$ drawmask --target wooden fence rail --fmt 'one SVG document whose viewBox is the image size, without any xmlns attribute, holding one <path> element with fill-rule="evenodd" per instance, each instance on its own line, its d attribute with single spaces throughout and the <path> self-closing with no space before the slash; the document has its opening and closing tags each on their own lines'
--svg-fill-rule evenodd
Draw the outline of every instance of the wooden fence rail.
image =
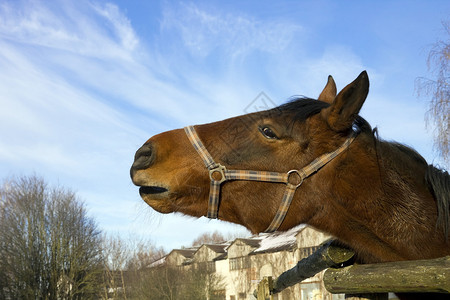
<svg viewBox="0 0 450 300">
<path fill-rule="evenodd" d="M 314 275 L 323 270 L 327 269 L 323 278 L 326 289 L 332 293 L 359 294 L 364 294 L 366 299 L 387 299 L 387 292 L 402 293 L 418 292 L 423 293 L 450 293 L 450 256 L 436 259 L 412 261 L 407 261 L 373 264 L 344 266 L 352 260 L 354 254 L 351 250 L 338 246 L 333 240 L 326 243 L 310 256 L 299 261 L 295 267 L 283 273 L 277 278 L 273 280 L 269 277 L 263 279 L 254 293 L 258 300 L 270 300 L 272 294 L 277 293 Z"/>
<path fill-rule="evenodd" d="M 325 273 L 323 278 L 326 289 L 332 293 L 344 293 L 348 294 L 369 293 L 385 293 L 389 292 L 400 293 L 419 293 L 423 292 L 434 293 L 450 293 L 450 256 L 441 258 L 428 260 L 406 261 L 361 265 L 354 265 L 339 269 L 330 268 Z"/>
</svg>

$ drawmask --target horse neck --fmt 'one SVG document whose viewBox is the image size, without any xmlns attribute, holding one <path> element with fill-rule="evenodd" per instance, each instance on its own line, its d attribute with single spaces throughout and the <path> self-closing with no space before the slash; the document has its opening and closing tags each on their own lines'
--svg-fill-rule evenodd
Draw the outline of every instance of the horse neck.
<svg viewBox="0 0 450 300">
<path fill-rule="evenodd" d="M 378 140 L 371 136 L 364 136 L 359 140 L 355 141 L 355 149 L 349 149 L 334 168 L 336 172 L 332 178 L 334 185 L 331 190 L 341 199 L 345 199 L 345 205 L 360 207 L 359 203 L 364 203 L 364 206 L 374 208 L 384 204 L 391 205 L 398 204 L 403 206 L 413 204 L 417 205 L 433 198 L 427 187 L 424 180 L 427 168 L 425 160 L 413 150 L 402 145 Z M 384 213 L 390 214 L 390 210 Z"/>
<path fill-rule="evenodd" d="M 417 245 L 424 242 L 439 243 L 438 239 L 430 241 L 427 236 L 435 235 L 436 207 L 432 196 L 424 183 L 426 164 L 420 156 L 403 146 L 371 139 L 366 136 L 356 141 L 356 147 L 345 154 L 335 164 L 334 169 L 340 173 L 329 176 L 328 194 L 323 205 L 325 209 L 310 220 L 310 224 L 334 235 L 358 251 L 363 260 L 370 261 L 382 261 L 410 259 L 422 256 L 424 251 Z"/>
</svg>

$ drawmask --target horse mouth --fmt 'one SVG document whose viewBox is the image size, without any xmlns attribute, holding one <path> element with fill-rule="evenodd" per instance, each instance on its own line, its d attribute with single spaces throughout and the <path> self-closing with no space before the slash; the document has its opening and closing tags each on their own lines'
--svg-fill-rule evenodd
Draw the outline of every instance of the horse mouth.
<svg viewBox="0 0 450 300">
<path fill-rule="evenodd" d="M 168 189 L 163 187 L 157 186 L 142 186 L 139 188 L 139 192 L 142 198 L 143 197 L 148 196 L 152 197 L 154 196 L 161 197 L 165 196 L 166 193 L 167 195 Z"/>
</svg>

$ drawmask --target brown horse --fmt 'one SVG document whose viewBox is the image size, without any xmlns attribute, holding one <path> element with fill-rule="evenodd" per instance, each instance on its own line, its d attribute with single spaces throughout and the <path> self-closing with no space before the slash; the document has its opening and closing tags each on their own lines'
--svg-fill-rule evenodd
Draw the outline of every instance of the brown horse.
<svg viewBox="0 0 450 300">
<path fill-rule="evenodd" d="M 449 174 L 430 165 L 415 151 L 397 143 L 380 140 L 367 122 L 358 115 L 368 93 L 369 83 L 367 73 L 363 72 L 337 95 L 332 76 L 318 99 L 299 98 L 273 109 L 254 113 L 209 124 L 199 125 L 186 130 L 178 129 L 156 135 L 150 139 L 137 151 L 131 173 L 133 183 L 140 187 L 140 194 L 144 201 L 160 213 L 178 212 L 197 217 L 218 213 L 219 219 L 243 225 L 254 233 L 262 232 L 275 223 L 273 229 L 286 230 L 303 222 L 331 234 L 356 252 L 361 263 L 432 258 L 450 255 L 449 229 L 450 178 Z M 273 221 L 281 213 L 278 222 Z M 209 159 L 212 166 L 206 167 Z"/>
</svg>

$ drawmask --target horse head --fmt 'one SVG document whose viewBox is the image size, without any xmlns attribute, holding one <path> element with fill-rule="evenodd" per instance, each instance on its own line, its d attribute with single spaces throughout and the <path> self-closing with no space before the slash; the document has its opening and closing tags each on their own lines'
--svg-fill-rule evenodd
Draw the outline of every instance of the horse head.
<svg viewBox="0 0 450 300">
<path fill-rule="evenodd" d="M 269 171 L 283 173 L 305 166 L 319 156 L 332 151 L 341 145 L 349 136 L 360 109 L 367 95 L 369 84 L 367 75 L 364 71 L 357 79 L 346 87 L 337 96 L 334 80 L 330 75 L 327 84 L 317 100 L 302 98 L 272 109 L 236 117 L 213 123 L 195 126 L 195 130 L 203 144 L 215 161 L 229 169 Z M 210 186 L 210 178 L 201 158 L 192 145 L 183 129 L 178 129 L 156 135 L 149 139 L 136 153 L 131 172 L 133 183 L 140 187 L 140 194 L 144 201 L 157 211 L 163 213 L 178 212 L 197 217 L 207 214 Z M 285 188 L 283 184 L 254 181 L 231 181 L 222 183 L 218 218 L 243 225 L 253 232 L 260 232 L 267 228 L 277 211 Z M 298 224 L 309 220 L 317 209 L 318 198 L 325 197 L 329 188 L 328 172 L 324 170 L 302 183 L 302 187 L 294 195 L 294 202 L 280 228 L 286 230 Z"/>
</svg>

